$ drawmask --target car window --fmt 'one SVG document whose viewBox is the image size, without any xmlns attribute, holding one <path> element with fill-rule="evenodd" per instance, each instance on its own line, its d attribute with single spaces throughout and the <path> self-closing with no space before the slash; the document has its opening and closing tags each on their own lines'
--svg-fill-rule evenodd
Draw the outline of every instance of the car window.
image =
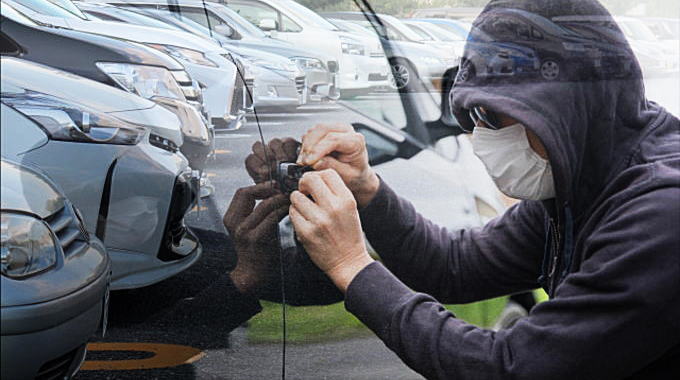
<svg viewBox="0 0 680 380">
<path fill-rule="evenodd" d="M 423 40 L 433 41 L 434 40 L 432 36 L 431 36 L 419 26 L 411 24 L 407 24 L 408 27 L 418 34 L 422 41 Z"/>
<path fill-rule="evenodd" d="M 266 34 L 261 30 L 255 26 L 250 22 L 231 9 L 225 6 L 220 6 L 213 10 L 213 11 L 222 17 L 233 22 L 235 26 L 239 31 L 239 33 L 248 35 L 259 38 L 265 38 Z"/>
<path fill-rule="evenodd" d="M 260 27 L 262 20 L 273 20 L 279 29 L 279 13 L 273 8 L 264 4 L 256 3 L 255 2 L 251 3 L 230 2 L 229 7 L 254 25 Z"/>
<path fill-rule="evenodd" d="M 20 23 L 28 25 L 39 25 L 31 19 L 4 2 L 0 3 L 2 15 Z"/>
</svg>

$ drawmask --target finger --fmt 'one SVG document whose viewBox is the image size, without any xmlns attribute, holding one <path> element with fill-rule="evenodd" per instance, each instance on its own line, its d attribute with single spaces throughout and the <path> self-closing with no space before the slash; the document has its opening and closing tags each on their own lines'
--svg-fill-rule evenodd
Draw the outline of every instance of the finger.
<svg viewBox="0 0 680 380">
<path fill-rule="evenodd" d="M 269 178 L 269 170 L 265 162 L 259 158 L 256 154 L 251 154 L 246 157 L 245 163 L 246 169 L 250 177 L 257 183 L 263 182 Z"/>
<path fill-rule="evenodd" d="M 344 199 L 348 198 L 354 199 L 353 195 L 340 176 L 336 171 L 331 169 L 327 169 L 320 172 L 318 172 L 320 176 L 323 180 L 329 190 L 336 196 Z"/>
<path fill-rule="evenodd" d="M 298 150 L 301 145 L 300 142 L 292 138 L 283 139 L 282 147 L 288 161 L 296 161 L 298 154 Z"/>
<path fill-rule="evenodd" d="M 330 132 L 346 133 L 353 132 L 353 129 L 350 125 L 337 123 L 339 124 L 319 124 L 309 129 L 302 138 L 301 156 L 301 160 L 297 163 L 306 164 L 305 157 L 308 153 L 307 152 L 315 146 L 324 136 Z"/>
<path fill-rule="evenodd" d="M 247 231 L 254 229 L 260 225 L 264 224 L 268 215 L 280 208 L 286 209 L 291 204 L 287 196 L 283 194 L 279 194 L 266 199 L 257 205 L 252 213 L 248 215 L 238 228 Z"/>
<path fill-rule="evenodd" d="M 222 221 L 231 234 L 236 228 L 253 210 L 257 199 L 264 199 L 277 193 L 279 190 L 272 186 L 272 181 L 267 181 L 259 184 L 238 189 L 235 194 Z"/>
<path fill-rule="evenodd" d="M 290 196 L 291 203 L 304 218 L 313 223 L 318 223 L 323 217 L 323 213 L 319 207 L 302 193 L 298 191 L 294 191 Z"/>
<path fill-rule="evenodd" d="M 356 155 L 360 154 L 365 148 L 365 142 L 362 134 L 356 133 L 346 133 L 330 132 L 314 146 L 308 149 L 304 162 L 308 165 L 314 165 L 317 161 L 334 152 L 342 154 L 338 159 L 342 161 L 347 161 L 351 159 Z M 349 155 L 349 157 L 342 157 L 342 155 Z"/>
<path fill-rule="evenodd" d="M 316 171 L 320 171 L 330 169 L 337 171 L 342 177 L 345 173 L 353 169 L 353 168 L 349 163 L 342 162 L 335 158 L 331 156 L 326 156 L 318 161 L 311 167 Z"/>
<path fill-rule="evenodd" d="M 268 214 L 265 217 L 260 224 L 255 227 L 251 234 L 250 238 L 254 241 L 265 241 L 265 239 L 272 239 L 272 234 L 275 230 L 272 228 L 278 228 L 278 224 L 289 212 L 290 203 L 288 202 L 286 206 L 280 207 L 273 210 Z"/>
<path fill-rule="evenodd" d="M 287 161 L 286 153 L 283 149 L 283 143 L 280 139 L 276 138 L 273 138 L 268 144 L 269 149 L 272 151 L 275 160 L 278 161 Z"/>
<path fill-rule="evenodd" d="M 304 242 L 310 237 L 313 227 L 313 223 L 306 219 L 295 206 L 291 206 L 289 210 L 290 219 L 294 227 L 296 233 L 299 239 Z"/>
<path fill-rule="evenodd" d="M 298 184 L 298 190 L 305 195 L 311 195 L 315 203 L 322 207 L 326 207 L 331 206 L 335 198 L 331 188 L 330 190 L 322 177 L 321 173 L 317 172 L 308 172 L 303 175 Z"/>
</svg>

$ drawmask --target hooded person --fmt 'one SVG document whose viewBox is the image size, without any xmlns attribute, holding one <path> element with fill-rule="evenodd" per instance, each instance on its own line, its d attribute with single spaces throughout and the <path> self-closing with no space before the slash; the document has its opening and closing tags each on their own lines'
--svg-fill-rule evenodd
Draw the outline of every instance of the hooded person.
<svg viewBox="0 0 680 380">
<path fill-rule="evenodd" d="M 451 108 L 463 129 L 473 132 L 473 146 L 501 190 L 524 200 L 481 228 L 449 232 L 422 218 L 409 202 L 399 197 L 369 169 L 362 140 L 349 127 L 323 126 L 313 128 L 304 136 L 299 162 L 319 169 L 302 177 L 300 191 L 292 193 L 290 215 L 298 236 L 313 262 L 345 293 L 345 305 L 409 366 L 430 379 L 533 379 L 678 378 L 680 355 L 680 124 L 677 118 L 645 97 L 640 68 L 621 32 L 605 8 L 593 0 L 491 0 L 474 23 L 454 86 Z M 551 297 L 510 328 L 495 332 L 464 323 L 439 303 L 471 302 L 533 289 L 542 286 Z M 364 251 L 361 229 L 383 262 L 374 262 Z"/>
</svg>

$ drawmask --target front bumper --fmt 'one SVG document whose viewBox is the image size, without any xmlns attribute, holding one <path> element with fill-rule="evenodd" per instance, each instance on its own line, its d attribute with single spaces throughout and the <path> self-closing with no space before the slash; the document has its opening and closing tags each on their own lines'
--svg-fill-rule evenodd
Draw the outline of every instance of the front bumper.
<svg viewBox="0 0 680 380">
<path fill-rule="evenodd" d="M 95 280 L 76 291 L 58 298 L 43 302 L 26 305 L 2 307 L 1 368 L 1 378 L 6 379 L 67 378 L 73 375 L 79 368 L 85 355 L 85 346 L 87 342 L 101 326 L 108 293 L 110 267 L 108 263 Z M 107 255 L 105 251 L 91 247 L 83 254 L 70 260 L 86 261 L 91 256 Z M 48 272 L 40 276 L 50 275 Z M 59 286 L 55 282 L 52 286 Z M 67 262 L 64 267 L 71 264 Z"/>
<path fill-rule="evenodd" d="M 187 157 L 191 168 L 199 170 L 203 170 L 214 145 L 214 139 L 212 131 L 207 125 L 207 121 L 196 108 L 186 102 L 176 99 L 157 97 L 151 99 L 174 113 L 181 122 L 181 128 L 183 135 L 183 143 L 180 148 L 181 152 Z"/>
<path fill-rule="evenodd" d="M 202 247 L 196 235 L 184 225 L 184 217 L 194 204 L 198 196 L 197 191 L 197 184 L 200 180 L 196 171 L 185 170 L 176 177 L 169 197 L 170 201 L 167 208 L 167 215 L 164 223 L 159 223 L 162 228 L 162 236 L 155 252 L 147 252 L 143 254 L 129 250 L 109 248 L 109 253 L 113 262 L 113 279 L 112 290 L 136 288 L 150 285 L 172 276 L 188 268 L 198 260 L 202 252 Z"/>
<path fill-rule="evenodd" d="M 306 102 L 305 85 L 305 75 L 297 76 L 293 73 L 268 70 L 261 67 L 255 74 L 254 95 L 254 106 L 257 108 L 267 108 L 271 107 L 282 108 L 294 108 Z"/>
</svg>

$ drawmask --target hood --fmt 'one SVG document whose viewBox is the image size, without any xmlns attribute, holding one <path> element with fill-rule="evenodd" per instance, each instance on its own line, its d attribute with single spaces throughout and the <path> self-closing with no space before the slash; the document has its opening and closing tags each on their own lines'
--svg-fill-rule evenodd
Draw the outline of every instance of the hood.
<svg viewBox="0 0 680 380">
<path fill-rule="evenodd" d="M 1 207 L 3 211 L 8 210 L 30 213 L 38 216 L 44 219 L 56 212 L 64 206 L 64 198 L 46 178 L 47 177 L 37 171 L 26 166 L 17 164 L 3 158 L 0 163 L 2 182 L 1 188 L 2 192 L 1 203 Z"/>
<path fill-rule="evenodd" d="M 84 20 L 73 20 L 69 19 L 67 24 L 74 29 L 85 32 L 102 35 L 145 44 L 154 44 L 171 45 L 203 52 L 208 52 L 222 50 L 219 45 L 207 39 L 202 38 L 186 32 L 130 24 L 126 24 L 122 28 L 120 22 Z"/>
<path fill-rule="evenodd" d="M 474 106 L 481 106 L 498 113 L 505 114 L 519 121 L 538 136 L 546 147 L 553 172 L 558 206 L 570 205 L 575 216 L 589 208 L 603 191 L 605 184 L 621 171 L 643 129 L 662 112 L 660 108 L 646 99 L 639 65 L 624 38 L 608 44 L 618 44 L 619 55 L 605 63 L 605 53 L 588 44 L 589 39 L 596 47 L 600 42 L 612 40 L 604 37 L 610 33 L 622 34 L 606 9 L 595 0 L 536 0 L 531 2 L 516 0 L 492 0 L 474 22 L 470 37 L 476 41 L 466 45 L 459 72 L 454 85 L 452 109 L 460 123 L 473 127 L 467 111 Z M 476 55 L 475 51 L 481 44 L 511 43 L 533 49 L 541 61 L 554 60 L 562 69 L 556 79 L 546 79 L 538 72 L 523 75 L 481 76 L 468 69 L 475 63 L 467 59 Z M 579 34 L 579 28 L 566 28 L 567 32 L 554 33 L 573 21 L 580 22 L 590 20 L 589 33 Z M 572 40 L 577 33 L 583 45 L 565 43 Z M 490 38 L 482 42 L 474 37 L 481 34 Z"/>
<path fill-rule="evenodd" d="M 38 92 L 56 96 L 82 104 L 105 113 L 147 109 L 154 107 L 154 103 L 148 100 L 122 90 L 57 69 L 17 58 L 3 57 L 1 61 L 3 73 L 2 80 L 2 92 L 13 92 L 10 86 L 22 89 L 28 89 Z"/>
</svg>

